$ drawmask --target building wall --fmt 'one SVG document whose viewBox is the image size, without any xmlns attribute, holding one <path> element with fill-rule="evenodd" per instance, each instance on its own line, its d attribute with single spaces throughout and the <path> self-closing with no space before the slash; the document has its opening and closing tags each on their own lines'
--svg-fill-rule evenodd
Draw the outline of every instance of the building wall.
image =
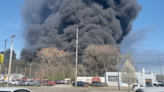
<svg viewBox="0 0 164 92">
<path fill-rule="evenodd" d="M 41 81 L 41 78 L 22 78 L 22 81 L 29 81 L 31 80 L 38 81 L 36 80 Z"/>
<path fill-rule="evenodd" d="M 92 78 L 94 77 L 77 77 L 77 81 L 88 82 L 88 83 L 92 83 Z M 105 77 L 99 77 L 101 80 L 101 82 L 105 83 Z"/>
<path fill-rule="evenodd" d="M 157 83 L 156 82 L 156 74 L 154 73 L 150 73 L 148 74 L 140 72 L 136 72 L 137 77 L 138 81 L 138 84 L 146 85 L 146 81 L 144 80 L 149 79 L 151 79 L 153 84 Z M 118 80 L 112 82 L 110 81 L 109 80 L 108 76 L 117 76 L 118 78 L 118 73 L 116 72 L 106 72 L 106 77 L 105 75 L 106 81 L 106 82 L 108 85 L 109 86 L 118 86 Z M 119 80 L 120 86 L 129 86 L 127 84 L 122 82 L 121 75 L 120 71 L 119 73 Z"/>
</svg>

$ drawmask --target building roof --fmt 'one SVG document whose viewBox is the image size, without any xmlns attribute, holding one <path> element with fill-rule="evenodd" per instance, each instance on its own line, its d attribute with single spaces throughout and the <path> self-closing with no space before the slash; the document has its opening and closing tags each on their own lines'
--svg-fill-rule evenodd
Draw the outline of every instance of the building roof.
<svg viewBox="0 0 164 92">
<path fill-rule="evenodd" d="M 27 78 L 34 79 L 39 77 L 33 76 L 25 76 L 21 79 L 29 79 Z"/>
<path fill-rule="evenodd" d="M 156 75 L 156 80 L 159 81 L 164 81 L 164 75 Z"/>
<path fill-rule="evenodd" d="M 13 91 L 21 89 L 25 89 L 31 91 L 29 89 L 25 88 L 12 87 L 3 87 L 5 88 L 0 88 L 0 91 Z"/>
<path fill-rule="evenodd" d="M 23 75 L 21 74 L 10 74 L 10 76 L 19 77 L 23 77 Z M 4 74 L 0 74 L 0 76 L 4 76 Z M 5 76 L 8 76 L 8 74 L 5 74 Z"/>
</svg>

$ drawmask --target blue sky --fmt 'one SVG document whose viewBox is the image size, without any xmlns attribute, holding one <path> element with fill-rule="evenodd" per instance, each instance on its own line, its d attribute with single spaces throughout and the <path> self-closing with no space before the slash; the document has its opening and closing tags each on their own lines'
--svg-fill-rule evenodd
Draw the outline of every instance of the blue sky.
<svg viewBox="0 0 164 92">
<path fill-rule="evenodd" d="M 161 61 L 164 62 L 164 41 L 163 43 L 164 37 L 164 30 L 163 32 L 164 26 L 163 27 L 164 21 L 163 22 L 164 11 L 163 13 L 164 5 L 164 0 L 137 0 L 140 6 L 141 4 L 143 8 L 142 10 L 141 10 L 137 19 L 133 22 L 133 26 L 132 30 L 128 36 L 125 39 L 120 46 L 121 48 L 122 53 L 132 53 L 134 58 L 135 61 L 136 59 L 136 62 L 144 62 L 142 61 L 148 62 L 159 61 L 159 56 L 163 57 L 162 58 Z M 22 33 L 24 29 L 24 24 L 22 20 L 21 12 L 20 11 L 20 7 L 24 5 L 24 0 L 1 0 L 0 7 L 0 43 L 0 51 L 4 51 L 4 43 L 5 39 L 9 39 L 7 42 L 7 48 L 10 48 L 11 43 L 11 39 L 9 38 L 13 35 L 16 35 L 14 42 L 14 47 L 12 48 L 16 51 L 18 59 L 21 51 L 25 44 L 24 39 L 23 41 Z M 146 68 L 151 70 L 152 71 L 157 71 L 159 66 L 152 66 L 140 65 L 139 68 L 145 67 Z"/>
</svg>

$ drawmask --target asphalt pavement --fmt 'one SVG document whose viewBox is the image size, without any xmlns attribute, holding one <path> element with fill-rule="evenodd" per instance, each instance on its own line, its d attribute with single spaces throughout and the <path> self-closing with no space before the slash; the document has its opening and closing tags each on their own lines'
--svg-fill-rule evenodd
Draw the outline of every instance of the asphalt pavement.
<svg viewBox="0 0 164 92">
<path fill-rule="evenodd" d="M 117 89 L 117 87 L 91 87 L 87 88 L 79 87 L 73 87 L 69 85 L 57 85 L 53 86 L 50 86 L 46 87 L 48 86 L 38 87 L 27 87 L 33 91 L 31 92 L 128 92 L 127 88 L 123 88 L 120 90 Z M 129 91 L 132 92 L 136 92 L 134 91 Z"/>
</svg>

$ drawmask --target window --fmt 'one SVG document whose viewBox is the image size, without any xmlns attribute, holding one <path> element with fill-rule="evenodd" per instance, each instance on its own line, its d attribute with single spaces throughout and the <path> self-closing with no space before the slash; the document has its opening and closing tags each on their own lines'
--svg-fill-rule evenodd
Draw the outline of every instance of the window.
<svg viewBox="0 0 164 92">
<path fill-rule="evenodd" d="M 30 91 L 25 89 L 22 89 L 14 91 L 15 92 L 30 92 Z"/>
<path fill-rule="evenodd" d="M 108 81 L 111 82 L 117 82 L 118 81 L 118 77 L 116 76 L 108 76 Z"/>
</svg>

